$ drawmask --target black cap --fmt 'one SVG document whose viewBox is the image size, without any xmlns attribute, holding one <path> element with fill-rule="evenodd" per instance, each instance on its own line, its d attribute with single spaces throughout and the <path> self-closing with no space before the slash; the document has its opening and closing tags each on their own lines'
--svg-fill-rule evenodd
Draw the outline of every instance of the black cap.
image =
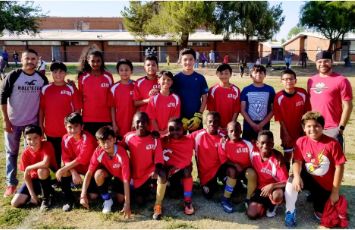
<svg viewBox="0 0 355 230">
<path fill-rule="evenodd" d="M 67 72 L 67 68 L 65 64 L 61 62 L 53 62 L 50 67 L 50 71 L 53 72 L 54 70 L 58 70 L 59 69 L 65 71 L 63 72 Z"/>
<path fill-rule="evenodd" d="M 321 52 L 317 53 L 316 57 L 316 61 L 320 59 L 330 59 L 331 61 L 332 57 L 332 53 L 328 51 L 319 51 Z"/>
</svg>

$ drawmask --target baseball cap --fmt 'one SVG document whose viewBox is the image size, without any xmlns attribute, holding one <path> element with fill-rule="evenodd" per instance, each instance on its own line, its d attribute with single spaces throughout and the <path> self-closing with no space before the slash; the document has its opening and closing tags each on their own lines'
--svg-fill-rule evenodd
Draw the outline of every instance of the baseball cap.
<svg viewBox="0 0 355 230">
<path fill-rule="evenodd" d="M 318 53 L 317 53 L 316 57 L 316 61 L 320 59 L 332 59 L 332 53 L 328 51 L 322 51 Z"/>
</svg>

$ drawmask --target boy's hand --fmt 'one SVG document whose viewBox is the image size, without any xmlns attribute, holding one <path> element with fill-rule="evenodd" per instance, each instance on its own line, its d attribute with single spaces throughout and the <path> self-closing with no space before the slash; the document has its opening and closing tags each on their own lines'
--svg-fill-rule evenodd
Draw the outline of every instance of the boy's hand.
<svg viewBox="0 0 355 230">
<path fill-rule="evenodd" d="M 260 195 L 264 197 L 268 197 L 270 193 L 271 194 L 273 190 L 273 184 L 269 184 L 265 186 L 261 189 L 261 193 Z"/>
<path fill-rule="evenodd" d="M 76 173 L 72 173 L 72 175 L 73 183 L 77 185 L 80 184 L 82 184 L 82 178 L 81 177 L 78 173 L 74 172 Z"/>
<path fill-rule="evenodd" d="M 10 121 L 3 121 L 3 127 L 6 132 L 11 133 L 12 133 L 13 129 L 12 130 L 12 125 Z"/>
<path fill-rule="evenodd" d="M 149 96 L 151 96 L 149 97 L 154 96 L 159 93 L 160 90 L 156 88 L 151 89 L 149 92 Z"/>
<path fill-rule="evenodd" d="M 298 192 L 300 192 L 303 188 L 303 181 L 301 177 L 299 176 L 297 176 L 293 178 L 292 185 L 294 190 Z"/>
<path fill-rule="evenodd" d="M 195 112 L 193 118 L 190 119 L 189 122 L 188 130 L 193 131 L 197 130 L 199 128 L 202 121 L 202 114 L 198 112 Z"/>
<path fill-rule="evenodd" d="M 339 193 L 338 192 L 334 192 L 332 191 L 330 195 L 330 201 L 333 206 L 339 199 Z"/>
<path fill-rule="evenodd" d="M 63 177 L 64 171 L 62 169 L 58 169 L 60 170 L 57 170 L 56 175 L 56 179 L 59 181 L 61 181 L 62 175 Z"/>
<path fill-rule="evenodd" d="M 123 213 L 125 219 L 126 218 L 130 218 L 131 216 L 131 211 L 130 204 L 124 203 L 124 205 L 121 211 L 119 212 L 122 213 Z"/>
<path fill-rule="evenodd" d="M 80 199 L 80 203 L 84 208 L 89 209 L 89 203 L 86 195 L 81 195 Z"/>
<path fill-rule="evenodd" d="M 30 203 L 36 205 L 38 205 L 40 202 L 39 197 L 38 199 L 37 195 L 33 195 L 32 197 L 31 195 Z"/>
</svg>

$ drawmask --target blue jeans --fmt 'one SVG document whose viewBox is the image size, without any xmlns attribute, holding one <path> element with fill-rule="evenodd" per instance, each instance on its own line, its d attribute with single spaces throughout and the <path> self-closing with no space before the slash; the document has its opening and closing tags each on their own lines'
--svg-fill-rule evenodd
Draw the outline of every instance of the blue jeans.
<svg viewBox="0 0 355 230">
<path fill-rule="evenodd" d="M 17 160 L 19 151 L 19 147 L 22 133 L 23 133 L 26 126 L 13 126 L 13 131 L 12 133 L 4 132 L 6 160 L 6 184 L 9 185 L 17 185 L 18 181 L 16 177 L 17 175 Z"/>
</svg>

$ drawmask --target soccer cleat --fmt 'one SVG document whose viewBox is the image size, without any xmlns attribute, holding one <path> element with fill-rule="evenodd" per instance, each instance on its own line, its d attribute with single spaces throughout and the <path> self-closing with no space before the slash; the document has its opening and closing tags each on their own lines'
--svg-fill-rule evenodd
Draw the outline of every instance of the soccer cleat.
<svg viewBox="0 0 355 230">
<path fill-rule="evenodd" d="M 18 186 L 14 185 L 10 185 L 8 186 L 7 186 L 3 196 L 6 198 L 7 197 L 9 197 L 15 194 L 16 190 L 16 187 Z"/>
<path fill-rule="evenodd" d="M 113 204 L 113 200 L 111 199 L 107 200 L 105 200 L 103 204 L 103 208 L 102 212 L 105 214 L 107 214 L 111 212 L 111 209 Z"/>
<path fill-rule="evenodd" d="M 161 205 L 157 204 L 154 206 L 154 212 L 152 218 L 155 220 L 160 220 L 162 216 L 162 209 Z"/>
<path fill-rule="evenodd" d="M 52 205 L 52 201 L 51 198 L 46 198 L 48 199 L 43 199 L 40 207 L 40 211 L 44 212 L 47 211 L 48 211 L 48 210 L 51 206 Z"/>
<path fill-rule="evenodd" d="M 285 219 L 285 226 L 290 227 L 295 227 L 296 225 L 296 211 L 295 209 L 293 213 L 292 213 L 289 211 L 286 212 Z"/>
<path fill-rule="evenodd" d="M 73 208 L 73 203 L 69 202 L 67 203 L 65 203 L 62 208 L 62 209 L 64 212 L 68 212 L 72 210 Z"/>
<path fill-rule="evenodd" d="M 190 215 L 194 214 L 195 211 L 193 206 L 192 203 L 193 202 L 184 202 L 184 212 L 186 215 Z"/>
<path fill-rule="evenodd" d="M 221 204 L 223 208 L 223 210 L 227 213 L 233 213 L 234 211 L 233 205 L 229 199 L 224 197 L 223 196 L 221 200 Z"/>
<path fill-rule="evenodd" d="M 266 215 L 267 217 L 271 218 L 276 216 L 276 213 L 277 205 L 276 205 L 272 207 L 271 206 L 268 210 L 267 208 Z"/>
</svg>

